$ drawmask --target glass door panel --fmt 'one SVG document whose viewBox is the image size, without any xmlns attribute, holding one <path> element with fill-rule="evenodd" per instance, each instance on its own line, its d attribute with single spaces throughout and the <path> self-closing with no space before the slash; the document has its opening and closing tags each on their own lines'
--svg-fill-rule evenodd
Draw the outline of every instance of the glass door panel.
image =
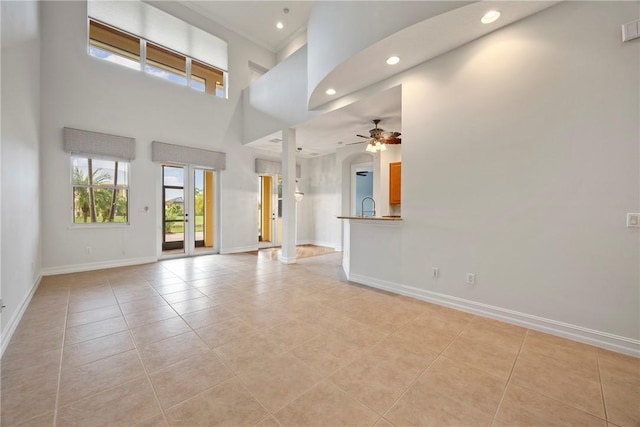
<svg viewBox="0 0 640 427">
<path fill-rule="evenodd" d="M 195 251 L 213 250 L 214 246 L 214 206 L 214 171 L 196 168 L 193 172 L 194 191 L 193 195 L 194 217 L 193 241 L 195 242 Z"/>
<path fill-rule="evenodd" d="M 185 208 L 184 168 L 172 166 L 162 166 L 163 172 L 163 204 L 164 208 L 163 223 L 163 241 L 162 248 L 163 252 L 181 253 L 185 253 L 185 227 L 187 223 L 187 212 Z"/>
</svg>

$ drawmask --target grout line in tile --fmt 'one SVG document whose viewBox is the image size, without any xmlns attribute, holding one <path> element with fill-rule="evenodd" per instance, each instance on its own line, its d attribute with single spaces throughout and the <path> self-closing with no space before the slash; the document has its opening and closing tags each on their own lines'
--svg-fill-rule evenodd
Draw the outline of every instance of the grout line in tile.
<svg viewBox="0 0 640 427">
<path fill-rule="evenodd" d="M 420 378 L 424 376 L 425 374 L 435 363 L 451 345 L 454 341 L 460 337 L 466 328 L 471 322 L 470 320 L 461 331 L 453 338 L 450 341 L 437 355 L 431 362 L 428 366 L 423 369 L 409 385 L 400 395 L 389 407 L 381 416 L 386 419 L 386 417 L 389 412 L 406 394 L 417 382 Z"/>
<path fill-rule="evenodd" d="M 553 396 L 547 394 L 543 391 L 539 391 L 534 389 L 529 388 L 525 385 L 519 386 L 529 391 L 543 396 L 547 398 L 555 401 L 587 414 L 598 419 L 602 420 L 606 422 L 607 420 L 598 415 L 597 415 L 582 407 L 579 407 L 572 403 L 565 401 L 559 399 Z M 527 329 L 527 334 L 525 337 L 525 341 L 528 336 L 528 332 L 533 330 Z M 603 402 L 603 408 L 606 418 L 606 409 Z M 587 381 L 596 383 L 596 381 L 590 379 L 586 379 Z M 602 387 L 601 382 L 602 381 L 598 381 L 601 388 Z M 520 353 L 518 353 L 519 358 Z M 602 393 L 602 388 L 601 390 L 601 395 Z M 515 370 L 515 363 L 514 368 Z M 604 398 L 603 394 L 602 397 Z M 516 361 L 517 364 L 517 358 Z"/>
<path fill-rule="evenodd" d="M 164 409 L 159 399 L 156 388 L 151 380 L 148 370 L 141 357 L 137 343 L 133 339 L 134 345 L 134 349 L 143 368 L 143 370 L 147 380 L 151 387 L 155 398 L 156 403 L 160 409 L 161 413 L 166 424 L 169 425 Z"/>
<path fill-rule="evenodd" d="M 511 380 L 513 372 L 518 361 L 518 359 L 523 348 L 529 333 L 529 329 L 525 329 L 525 335 L 521 342 L 520 347 L 513 362 L 509 375 L 506 382 L 499 402 L 497 406 L 494 414 L 492 420 L 492 424 L 495 423 L 497 415 L 499 412 L 504 399 L 506 395 L 507 390 Z"/>
<path fill-rule="evenodd" d="M 58 410 L 60 393 L 61 379 L 62 369 L 64 357 L 64 352 L 65 346 L 64 346 L 66 335 L 67 330 L 66 325 L 68 320 L 69 310 L 69 302 L 71 290 L 68 288 L 67 292 L 66 315 L 65 316 L 63 333 L 62 338 L 62 345 L 59 364 L 58 370 L 58 374 L 56 390 L 56 394 L 54 408 L 53 427 L 55 427 L 57 423 Z"/>
<path fill-rule="evenodd" d="M 605 420 L 608 421 L 609 419 L 606 402 L 603 383 L 602 382 L 602 378 L 600 366 L 600 358 L 599 351 L 595 348 L 592 350 L 595 352 L 597 369 L 598 377 L 600 388 L 601 395 L 603 408 L 604 412 Z"/>
</svg>

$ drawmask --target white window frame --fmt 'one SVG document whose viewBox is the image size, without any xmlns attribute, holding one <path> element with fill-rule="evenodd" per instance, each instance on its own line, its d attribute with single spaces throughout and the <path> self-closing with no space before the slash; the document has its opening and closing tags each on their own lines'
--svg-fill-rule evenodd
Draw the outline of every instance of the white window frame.
<svg viewBox="0 0 640 427">
<path fill-rule="evenodd" d="M 121 228 L 131 226 L 131 205 L 130 201 L 131 197 L 131 168 L 132 162 L 127 160 L 100 156 L 93 156 L 82 154 L 71 154 L 69 159 L 70 169 L 71 203 L 70 201 L 71 219 L 71 228 L 79 228 L 83 229 L 90 228 Z M 127 206 L 126 210 L 127 214 L 125 222 L 75 222 L 75 187 L 88 188 L 111 189 L 115 191 L 119 189 L 126 188 L 127 194 Z M 126 187 L 118 186 L 83 185 L 74 183 L 74 159 L 87 159 L 108 161 L 117 162 L 120 164 L 127 164 L 128 169 L 127 176 L 127 183 Z"/>
</svg>

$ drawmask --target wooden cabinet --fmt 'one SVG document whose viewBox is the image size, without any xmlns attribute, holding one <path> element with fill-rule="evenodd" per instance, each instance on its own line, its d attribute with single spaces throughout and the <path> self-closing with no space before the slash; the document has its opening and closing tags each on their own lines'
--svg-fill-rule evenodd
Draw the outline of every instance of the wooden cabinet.
<svg viewBox="0 0 640 427">
<path fill-rule="evenodd" d="M 401 204 L 401 162 L 394 162 L 389 164 L 389 205 L 397 205 Z"/>
</svg>

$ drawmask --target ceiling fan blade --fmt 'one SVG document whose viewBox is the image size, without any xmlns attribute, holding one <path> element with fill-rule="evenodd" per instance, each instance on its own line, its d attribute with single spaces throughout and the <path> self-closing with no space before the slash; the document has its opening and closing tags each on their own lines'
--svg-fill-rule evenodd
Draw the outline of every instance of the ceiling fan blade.
<svg viewBox="0 0 640 427">
<path fill-rule="evenodd" d="M 399 132 L 384 132 L 383 134 L 384 138 L 388 139 L 392 138 L 396 138 L 402 134 Z"/>
<path fill-rule="evenodd" d="M 401 144 L 401 138 L 393 137 L 389 138 L 384 142 L 387 144 Z"/>
<path fill-rule="evenodd" d="M 356 142 L 344 144 L 347 145 L 353 145 L 357 144 L 368 143 L 368 141 L 359 141 L 361 142 Z"/>
<path fill-rule="evenodd" d="M 358 134 L 356 136 L 367 139 L 370 139 L 371 137 Z"/>
</svg>

